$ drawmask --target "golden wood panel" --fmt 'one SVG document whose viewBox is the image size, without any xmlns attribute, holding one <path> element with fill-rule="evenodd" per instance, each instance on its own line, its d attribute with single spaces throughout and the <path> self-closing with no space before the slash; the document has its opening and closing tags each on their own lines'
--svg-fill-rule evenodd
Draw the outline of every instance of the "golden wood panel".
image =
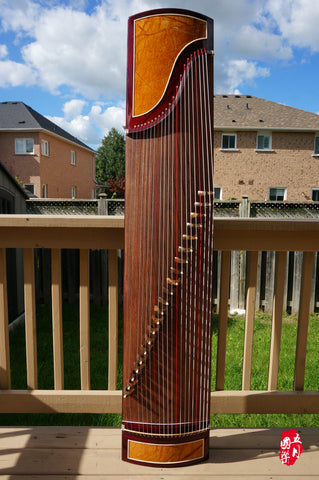
<svg viewBox="0 0 319 480">
<path fill-rule="evenodd" d="M 181 15 L 162 15 L 158 16 L 153 16 L 140 19 L 135 21 L 135 43 L 134 72 L 134 104 L 133 115 L 138 116 L 146 113 L 156 106 L 161 99 L 164 93 L 175 62 L 179 54 L 189 43 L 199 39 L 204 39 L 207 35 L 206 21 L 189 16 Z"/>
<path fill-rule="evenodd" d="M 188 462 L 194 460 L 201 460 L 204 456 L 204 438 L 186 443 L 176 444 L 155 444 L 139 442 L 132 440 L 128 440 L 128 458 L 135 461 L 149 463 L 166 464 Z"/>
</svg>

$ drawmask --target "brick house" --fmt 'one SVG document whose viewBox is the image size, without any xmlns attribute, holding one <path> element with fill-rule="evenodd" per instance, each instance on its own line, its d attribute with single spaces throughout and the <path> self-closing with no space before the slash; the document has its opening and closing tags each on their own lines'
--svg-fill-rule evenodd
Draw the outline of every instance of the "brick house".
<svg viewBox="0 0 319 480">
<path fill-rule="evenodd" d="M 214 171 L 215 197 L 224 200 L 231 198 L 241 199 L 242 195 L 247 195 L 250 200 L 274 200 L 305 201 L 310 200 L 319 201 L 319 115 L 248 95 L 214 95 Z"/>
<path fill-rule="evenodd" d="M 42 198 L 81 198 L 86 199 L 95 197 L 95 151 L 73 136 L 22 102 L 1 102 L 0 107 L 0 160 L 10 173 L 32 193 L 36 196 Z"/>
</svg>

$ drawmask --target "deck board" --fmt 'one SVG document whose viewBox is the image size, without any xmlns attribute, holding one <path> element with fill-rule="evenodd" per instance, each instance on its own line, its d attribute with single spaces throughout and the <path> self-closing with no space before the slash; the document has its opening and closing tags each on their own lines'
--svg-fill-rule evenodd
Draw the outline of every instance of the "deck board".
<svg viewBox="0 0 319 480">
<path fill-rule="evenodd" d="M 318 478 L 319 464 L 319 429 L 298 429 L 305 451 L 291 468 L 281 464 L 279 458 L 280 436 L 283 429 L 220 429 L 211 431 L 210 444 L 210 457 L 208 461 L 193 466 L 173 468 L 156 468 L 136 466 L 121 461 L 121 434 L 119 429 L 108 428 L 70 427 L 1 427 L 0 432 L 0 480 L 48 479 L 53 480 L 68 480 L 72 479 L 90 480 L 102 478 L 129 479 L 148 479 L 175 480 L 185 478 L 199 478 L 203 480 L 222 477 L 227 480 L 244 478 L 273 479 L 311 479 Z"/>
</svg>

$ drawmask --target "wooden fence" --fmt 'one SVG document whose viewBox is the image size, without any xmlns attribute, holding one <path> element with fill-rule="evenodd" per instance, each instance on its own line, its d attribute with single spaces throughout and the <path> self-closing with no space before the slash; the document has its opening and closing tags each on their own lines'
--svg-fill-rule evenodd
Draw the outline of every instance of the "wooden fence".
<svg viewBox="0 0 319 480">
<path fill-rule="evenodd" d="M 218 201 L 214 202 L 215 218 L 271 218 L 286 219 L 319 218 L 319 202 L 250 202 L 247 197 L 243 197 L 241 201 Z M 124 215 L 124 200 L 108 199 L 103 195 L 97 200 L 60 200 L 44 199 L 28 200 L 27 209 L 29 213 L 70 215 L 75 214 Z M 231 255 L 231 267 L 229 301 L 230 312 L 244 313 L 246 300 L 247 278 L 247 256 L 245 251 L 234 251 Z M 259 252 L 258 257 L 257 287 L 256 302 L 257 308 L 267 312 L 271 312 L 275 277 L 275 252 Z M 289 313 L 297 313 L 299 306 L 299 296 L 303 255 L 299 252 L 287 252 L 287 258 L 285 278 L 285 291 L 283 309 Z M 107 252 L 95 250 L 90 252 L 91 277 L 90 296 L 92 303 L 99 305 L 107 305 L 107 289 L 105 289 L 107 274 Z M 61 254 L 62 262 L 63 299 L 70 304 L 78 300 L 79 271 L 78 266 L 78 252 L 64 249 Z M 36 284 L 36 302 L 48 304 L 52 301 L 49 278 L 51 265 L 50 250 L 35 250 Z M 313 278 L 311 288 L 311 296 L 310 311 L 315 313 L 319 308 L 319 279 L 318 256 L 315 252 L 314 259 Z M 219 273 L 221 266 L 221 256 L 215 252 L 214 256 L 215 274 L 213 292 L 213 300 L 215 312 L 219 310 Z M 118 250 L 119 272 L 119 298 L 122 299 L 123 251 Z"/>
<path fill-rule="evenodd" d="M 256 308 L 269 313 L 272 312 L 275 282 L 275 265 L 276 253 L 273 251 L 258 252 L 257 267 Z M 231 252 L 230 279 L 229 306 L 231 313 L 245 313 L 246 296 L 248 277 L 248 264 L 247 253 L 244 251 L 235 251 Z M 283 310 L 289 313 L 297 313 L 299 308 L 300 296 L 301 274 L 303 259 L 303 252 L 287 252 L 285 276 L 284 281 L 284 289 Z M 313 262 L 313 273 L 311 285 L 311 299 L 309 308 L 311 313 L 318 311 L 319 305 L 319 280 L 318 257 L 317 252 L 315 252 Z M 221 256 L 220 252 L 214 252 L 215 273 L 214 282 L 214 303 L 215 311 L 219 311 L 219 295 L 220 285 L 218 280 L 221 267 Z"/>
<path fill-rule="evenodd" d="M 89 251 L 90 263 L 90 302 L 96 305 L 106 306 L 108 303 L 108 251 L 99 249 Z M 61 270 L 63 297 L 64 302 L 73 304 L 78 302 L 79 298 L 79 284 L 80 280 L 79 259 L 79 250 L 61 249 Z M 34 253 L 35 271 L 35 276 L 36 280 L 35 287 L 36 303 L 49 305 L 51 302 L 51 285 L 50 281 L 51 275 L 51 266 L 52 262 L 50 249 L 35 249 Z M 122 302 L 123 282 L 123 274 L 124 254 L 123 250 L 117 250 L 118 274 L 119 301 Z"/>
<path fill-rule="evenodd" d="M 288 220 L 319 219 L 319 202 L 291 202 L 249 201 L 245 195 L 241 201 L 218 201 L 214 202 L 215 218 L 227 218 L 225 217 Z M 275 251 L 265 251 L 258 254 L 257 270 L 256 307 L 266 312 L 272 312 L 275 280 Z M 284 283 L 284 292 L 283 309 L 289 313 L 298 313 L 300 297 L 301 273 L 304 253 L 287 251 L 286 267 Z M 231 255 L 231 270 L 229 304 L 231 312 L 244 312 L 245 308 L 247 283 L 247 255 L 245 251 L 234 251 Z M 313 274 L 311 286 L 311 292 L 310 313 L 319 310 L 319 279 L 318 254 L 314 253 Z M 218 295 L 219 291 L 218 274 L 220 267 L 220 255 L 215 254 L 216 275 L 214 285 L 214 305 L 218 312 Z"/>
<path fill-rule="evenodd" d="M 115 217 L 82 216 L 74 217 L 64 217 L 4 215 L 0 217 L 0 412 L 24 412 L 121 413 L 121 391 L 115 390 L 118 371 L 118 273 L 117 250 L 123 249 L 124 218 Z M 239 219 L 228 219 L 215 220 L 215 248 L 220 256 L 219 278 L 219 291 L 218 340 L 216 356 L 216 383 L 211 395 L 211 413 L 319 413 L 319 391 L 304 391 L 310 299 L 313 274 L 314 254 L 319 248 L 319 220 L 293 221 Z M 97 249 L 108 250 L 108 324 L 109 334 L 108 357 L 108 390 L 90 390 L 90 313 L 89 305 L 90 265 L 89 251 Z M 10 357 L 6 278 L 6 248 L 22 248 L 24 257 L 24 280 L 27 381 L 28 390 L 11 390 Z M 80 354 L 81 390 L 64 390 L 63 339 L 62 307 L 63 291 L 61 268 L 61 249 L 79 249 L 79 280 L 80 341 L 78 347 Z M 259 253 L 265 251 L 276 252 L 271 339 L 269 355 L 268 391 L 251 390 L 252 356 L 254 345 L 254 321 L 256 309 L 257 278 Z M 232 251 L 245 251 L 247 264 L 247 289 L 245 307 L 245 325 L 242 370 L 242 389 L 238 391 L 224 391 L 225 367 L 228 330 L 228 308 Z M 38 390 L 36 319 L 34 253 L 35 248 L 46 248 L 51 250 L 51 267 L 52 339 L 54 374 L 54 390 Z M 285 285 L 287 254 L 291 251 L 303 252 L 301 272 L 298 324 L 293 377 L 293 390 L 277 391 L 283 304 L 285 296 Z"/>
<path fill-rule="evenodd" d="M 243 251 L 233 251 L 231 255 L 230 272 L 229 308 L 231 313 L 245 314 L 247 283 L 247 253 Z M 257 266 L 256 309 L 268 312 L 272 312 L 275 280 L 275 252 L 259 252 Z M 108 269 L 108 253 L 104 250 L 90 250 L 90 301 L 96 305 L 107 305 L 108 299 L 107 283 Z M 301 273 L 303 258 L 303 252 L 287 252 L 284 295 L 283 310 L 289 313 L 297 313 L 299 308 Z M 62 249 L 61 253 L 62 269 L 63 302 L 71 303 L 79 302 L 79 251 Z M 35 262 L 36 294 L 36 303 L 51 304 L 51 249 L 36 249 L 34 253 Z M 319 281 L 318 256 L 316 251 L 314 255 L 313 276 L 311 286 L 311 293 L 310 312 L 318 311 L 319 304 Z M 221 252 L 214 251 L 214 266 L 213 303 L 215 312 L 219 311 L 220 274 L 221 266 Z M 118 283 L 120 304 L 122 302 L 124 254 L 123 250 L 118 250 L 117 255 L 119 278 Z"/>
</svg>

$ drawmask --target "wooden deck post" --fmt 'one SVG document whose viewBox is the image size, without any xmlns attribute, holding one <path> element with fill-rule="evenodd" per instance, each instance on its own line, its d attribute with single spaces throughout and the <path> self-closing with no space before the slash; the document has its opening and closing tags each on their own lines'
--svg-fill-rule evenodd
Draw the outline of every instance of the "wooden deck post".
<svg viewBox="0 0 319 480">
<path fill-rule="evenodd" d="M 89 249 L 81 249 L 80 252 L 80 360 L 81 382 L 81 390 L 90 390 L 90 293 L 89 270 Z"/>
<path fill-rule="evenodd" d="M 244 344 L 243 363 L 242 384 L 242 390 L 249 390 L 251 385 L 251 374 L 252 364 L 253 342 L 254 324 L 255 312 L 256 294 L 257 278 L 258 256 L 258 251 L 251 251 L 249 254 L 247 289 L 246 304 L 245 331 Z"/>
<path fill-rule="evenodd" d="M 303 390 L 304 386 L 305 368 L 306 357 L 307 341 L 309 318 L 310 303 L 313 266 L 313 252 L 305 252 L 303 256 L 300 296 L 298 320 L 297 343 L 296 348 L 295 367 L 294 390 Z"/>
<path fill-rule="evenodd" d="M 52 276 L 52 283 L 51 287 L 52 293 L 52 320 L 53 342 L 54 370 L 54 383 L 55 389 L 60 390 L 64 389 L 64 373 L 63 350 L 63 341 L 62 318 L 62 302 L 61 269 L 61 249 L 52 249 L 51 254 L 51 260 L 52 264 L 51 268 Z"/>
<path fill-rule="evenodd" d="M 7 289 L 6 262 L 6 251 L 3 247 L 0 250 L 0 389 L 9 389 L 11 384 L 10 373 L 10 365 L 9 344 L 8 321 Z"/>
<path fill-rule="evenodd" d="M 117 250 L 109 250 L 108 253 L 109 288 L 108 286 L 109 298 L 108 316 L 109 318 L 109 349 L 108 372 L 108 390 L 116 390 L 117 386 L 117 370 L 118 348 L 118 265 Z"/>
<path fill-rule="evenodd" d="M 34 250 L 31 248 L 24 248 L 24 283 L 25 315 L 26 352 L 27 368 L 27 385 L 29 389 L 37 389 L 38 382 L 37 373 L 37 350 L 36 327 L 35 288 L 34 263 Z"/>
<path fill-rule="evenodd" d="M 274 293 L 273 304 L 272 327 L 271 336 L 270 357 L 268 381 L 268 390 L 276 390 L 278 382 L 279 359 L 280 355 L 281 333 L 282 326 L 283 306 L 285 288 L 286 266 L 286 261 L 287 257 L 286 252 L 276 252 L 275 277 Z"/>
<path fill-rule="evenodd" d="M 221 259 L 221 277 L 220 286 L 219 309 L 218 337 L 217 354 L 216 377 L 216 390 L 223 390 L 224 388 L 225 367 L 226 353 L 227 327 L 228 319 L 228 308 L 229 288 L 230 272 L 231 252 L 227 251 L 228 252 L 222 252 Z"/>
</svg>

